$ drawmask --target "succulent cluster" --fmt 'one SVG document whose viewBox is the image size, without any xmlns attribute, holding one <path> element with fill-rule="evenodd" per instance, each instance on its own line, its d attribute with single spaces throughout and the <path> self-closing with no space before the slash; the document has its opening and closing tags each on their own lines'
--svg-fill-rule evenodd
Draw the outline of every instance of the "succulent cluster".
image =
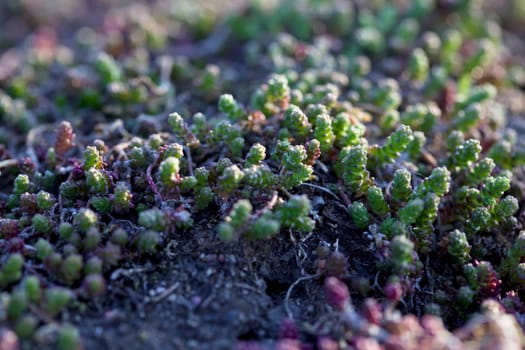
<svg viewBox="0 0 525 350">
<path fill-rule="evenodd" d="M 505 91 L 523 89 L 524 81 L 504 72 L 521 69 L 505 56 L 505 40 L 499 22 L 483 16 L 483 1 L 447 1 L 413 0 L 402 6 L 382 0 L 365 7 L 357 2 L 303 0 L 276 4 L 270 10 L 259 0 L 221 24 L 212 18 L 185 24 L 174 12 L 138 15 L 136 9 L 108 15 L 107 21 L 118 23 L 108 36 L 88 28 L 80 29 L 71 48 L 52 40 L 45 31 L 14 53 L 21 62 L 0 73 L 0 323 L 15 332 L 18 339 L 46 343 L 52 338 L 61 350 L 80 348 L 79 332 L 69 324 L 65 310 L 77 303 L 104 299 L 110 273 L 124 263 L 155 258 L 177 235 L 189 240 L 204 216 L 212 227 L 208 239 L 219 239 L 223 247 L 245 244 L 246 240 L 285 240 L 289 231 L 326 244 L 321 206 L 331 200 L 344 209 L 342 221 L 349 221 L 350 230 L 334 234 L 343 246 L 355 239 L 366 240 L 375 261 L 371 263 L 377 281 L 368 281 L 365 296 L 374 295 L 379 274 L 386 280 L 384 305 L 367 297 L 358 313 L 352 304 L 345 280 L 352 268 L 341 251 L 319 253 L 313 276 L 324 279 L 328 302 L 338 314 L 312 330 L 319 349 L 337 349 L 352 346 L 357 349 L 456 348 L 469 340 L 468 325 L 452 334 L 442 323 L 461 321 L 483 304 L 488 318 L 504 315 L 503 307 L 485 298 L 496 299 L 524 325 L 525 307 L 519 297 L 525 287 L 525 234 L 522 214 L 525 149 L 519 133 L 510 126 L 523 116 L 505 104 Z M 424 288 L 427 313 L 435 316 L 401 316 L 394 306 Z M 168 24 L 177 19 L 195 39 L 205 35 L 219 42 L 178 48 L 178 31 Z M 282 348 L 299 349 L 301 331 L 288 325 L 280 340 Z M 244 81 L 241 74 L 258 69 L 258 77 Z M 242 64 L 230 57 L 240 44 Z M 221 27 L 229 28 L 222 39 Z"/>
</svg>

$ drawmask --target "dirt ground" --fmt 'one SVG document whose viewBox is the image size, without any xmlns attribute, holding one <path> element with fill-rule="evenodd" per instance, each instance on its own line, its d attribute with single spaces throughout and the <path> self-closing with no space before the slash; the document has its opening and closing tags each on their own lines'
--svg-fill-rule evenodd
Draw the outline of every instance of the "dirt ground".
<svg viewBox="0 0 525 350">
<path fill-rule="evenodd" d="M 87 305 L 85 311 L 68 315 L 81 331 L 87 349 L 107 348 L 116 349 L 231 349 L 238 339 L 257 340 L 276 339 L 278 332 L 279 324 L 287 315 L 285 304 L 287 304 L 295 319 L 302 323 L 313 323 L 325 310 L 324 292 L 316 278 L 296 284 L 287 301 L 286 296 L 292 283 L 301 277 L 315 274 L 315 251 L 321 241 L 332 242 L 339 240 L 339 250 L 350 257 L 348 281 L 369 275 L 375 268 L 366 262 L 373 260 L 367 251 L 367 241 L 359 235 L 353 235 L 343 210 L 318 194 L 312 193 L 325 203 L 319 206 L 319 213 L 327 213 L 319 227 L 312 235 L 292 237 L 280 236 L 267 241 L 245 242 L 241 244 L 225 244 L 209 238 L 213 231 L 214 223 L 204 219 L 191 232 L 174 237 L 173 241 L 157 259 L 139 264 L 121 267 L 112 274 L 108 294 L 100 302 Z"/>
</svg>

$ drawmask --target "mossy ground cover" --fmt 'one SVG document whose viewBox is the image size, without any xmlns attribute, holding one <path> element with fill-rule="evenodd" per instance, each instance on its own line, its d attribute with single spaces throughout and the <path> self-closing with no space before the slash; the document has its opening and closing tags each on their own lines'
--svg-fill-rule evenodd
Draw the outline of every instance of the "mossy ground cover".
<svg viewBox="0 0 525 350">
<path fill-rule="evenodd" d="M 494 2 L 478 0 L 344 1 L 330 0 L 272 1 L 7 1 L 0 3 L 0 219 L 0 349 L 361 349 L 519 349 L 523 347 L 525 269 L 524 184 L 525 147 L 525 9 L 519 0 Z"/>
</svg>

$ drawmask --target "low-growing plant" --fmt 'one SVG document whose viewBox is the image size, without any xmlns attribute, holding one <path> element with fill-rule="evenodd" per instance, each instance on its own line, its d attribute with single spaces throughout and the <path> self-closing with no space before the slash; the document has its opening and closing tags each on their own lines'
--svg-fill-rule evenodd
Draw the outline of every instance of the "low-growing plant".
<svg viewBox="0 0 525 350">
<path fill-rule="evenodd" d="M 66 350 L 82 348 L 77 319 L 68 314 L 99 304 L 113 288 L 113 272 L 146 262 L 154 266 L 188 246 L 203 248 L 191 256 L 217 252 L 219 262 L 250 261 L 250 273 L 268 276 L 274 260 L 295 262 L 301 275 L 286 293 L 275 293 L 272 300 L 282 301 L 288 318 L 283 324 L 276 348 L 298 349 L 313 338 L 318 349 L 469 348 L 478 329 L 472 321 L 452 334 L 446 327 L 460 325 L 474 312 L 485 321 L 504 320 L 524 326 L 525 308 L 520 297 L 525 287 L 523 166 L 525 158 L 520 121 L 523 111 L 513 100 L 523 99 L 523 76 L 518 75 L 519 59 L 511 58 L 515 39 L 503 33 L 511 28 L 490 14 L 487 1 L 408 1 L 403 6 L 385 1 L 366 3 L 303 0 L 290 2 L 249 2 L 242 14 L 235 12 L 223 21 L 210 15 L 204 5 L 190 4 L 194 18 L 185 18 L 184 6 L 167 6 L 167 0 L 143 9 L 108 14 L 102 23 L 111 36 L 84 27 L 68 40 L 36 37 L 17 45 L 0 39 L 0 46 L 12 46 L 0 64 L 0 144 L 0 332 L 8 331 L 27 348 L 38 343 Z M 318 285 L 324 282 L 327 305 L 300 310 L 290 307 L 291 291 L 302 282 Z M 27 3 L 0 5 L 19 17 Z M 304 298 L 317 296 L 316 288 L 308 288 Z M 313 311 L 326 314 L 312 325 Z M 246 335 L 267 336 L 266 331 Z M 401 304 L 406 316 L 395 310 Z"/>
</svg>

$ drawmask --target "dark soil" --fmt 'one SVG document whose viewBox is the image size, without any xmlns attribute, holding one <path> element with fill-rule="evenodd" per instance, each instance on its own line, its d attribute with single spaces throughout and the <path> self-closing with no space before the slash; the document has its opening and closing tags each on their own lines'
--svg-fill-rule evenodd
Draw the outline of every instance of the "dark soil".
<svg viewBox="0 0 525 350">
<path fill-rule="evenodd" d="M 144 263 L 121 267 L 112 274 L 108 293 L 103 300 L 85 306 L 85 311 L 68 315 L 81 331 L 87 349 L 107 348 L 114 349 L 231 349 L 238 339 L 276 339 L 280 322 L 287 317 L 285 305 L 287 292 L 294 281 L 301 277 L 315 275 L 316 248 L 323 242 L 339 242 L 339 250 L 349 257 L 348 266 L 351 272 L 347 279 L 350 283 L 360 277 L 371 279 L 376 268 L 371 263 L 374 259 L 368 249 L 368 242 L 348 224 L 347 213 L 335 205 L 330 198 L 311 193 L 324 203 L 316 209 L 325 217 L 312 234 L 304 237 L 284 234 L 267 241 L 245 242 L 241 244 L 223 244 L 212 238 L 216 223 L 203 219 L 192 231 L 180 236 L 175 236 L 170 244 L 159 256 Z M 324 295 L 318 277 L 297 284 L 290 294 L 289 307 L 295 319 L 301 323 L 313 323 L 326 310 Z"/>
</svg>

